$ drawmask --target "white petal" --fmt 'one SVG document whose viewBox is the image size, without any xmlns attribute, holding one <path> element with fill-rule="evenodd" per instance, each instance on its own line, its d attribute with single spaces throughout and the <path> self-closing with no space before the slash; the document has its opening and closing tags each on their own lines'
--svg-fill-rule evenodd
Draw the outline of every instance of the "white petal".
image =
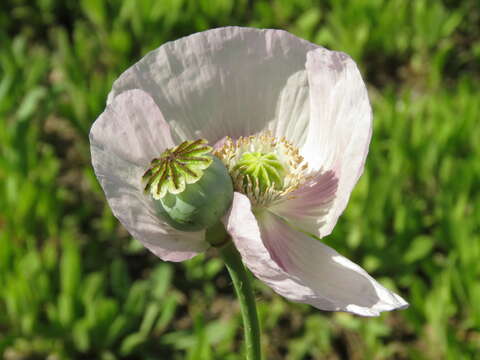
<svg viewBox="0 0 480 360">
<path fill-rule="evenodd" d="M 325 171 L 333 170 L 339 179 L 337 192 L 329 215 L 320 231 L 323 236 L 328 235 L 332 230 L 338 218 L 345 208 L 352 190 L 363 170 L 372 131 L 371 111 L 366 88 L 358 69 L 352 59 L 345 54 L 324 49 L 318 49 L 308 54 L 306 66 L 310 89 L 310 119 L 307 142 L 303 148 L 302 153 L 312 169 L 316 170 L 321 168 Z"/>
<path fill-rule="evenodd" d="M 150 94 L 158 105 L 171 128 L 175 139 L 192 139 L 203 137 L 213 144 L 227 135 L 233 138 L 254 134 L 269 128 L 295 142 L 304 142 L 308 118 L 308 95 L 305 68 L 306 54 L 317 46 L 280 30 L 262 30 L 249 28 L 225 27 L 198 33 L 166 44 L 151 52 L 120 76 L 113 86 L 109 101 L 127 89 L 138 88 Z"/>
<path fill-rule="evenodd" d="M 149 196 L 143 195 L 141 180 L 142 175 L 148 167 L 151 160 L 173 144 L 168 127 L 160 111 L 149 95 L 140 90 L 130 90 L 115 98 L 94 123 L 90 132 L 90 138 L 92 162 L 96 175 L 106 195 L 109 204 L 114 214 L 132 235 L 163 260 L 180 261 L 190 258 L 207 248 L 203 232 L 188 233 L 175 230 L 169 226 L 156 215 L 152 201 Z"/>
<path fill-rule="evenodd" d="M 349 312 L 364 316 L 378 316 L 381 311 L 404 308 L 409 305 L 400 297 L 384 288 L 361 268 L 322 243 L 300 232 L 294 230 L 274 215 L 267 213 L 260 214 L 258 222 L 250 209 L 250 202 L 243 194 L 235 193 L 232 209 L 225 219 L 225 225 L 241 255 L 244 262 L 254 274 L 281 295 L 291 300 L 310 304 L 322 310 Z"/>
</svg>

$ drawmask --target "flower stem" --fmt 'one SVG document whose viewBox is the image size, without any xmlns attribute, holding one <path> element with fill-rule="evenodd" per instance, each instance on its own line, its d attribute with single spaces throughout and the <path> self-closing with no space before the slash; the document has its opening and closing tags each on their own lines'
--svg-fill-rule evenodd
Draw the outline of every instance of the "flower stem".
<svg viewBox="0 0 480 360">
<path fill-rule="evenodd" d="M 250 277 L 245 268 L 239 254 L 232 241 L 228 241 L 218 249 L 225 263 L 231 277 L 239 301 L 243 319 L 246 348 L 246 360 L 261 360 L 260 331 L 254 295 L 250 282 Z"/>
</svg>

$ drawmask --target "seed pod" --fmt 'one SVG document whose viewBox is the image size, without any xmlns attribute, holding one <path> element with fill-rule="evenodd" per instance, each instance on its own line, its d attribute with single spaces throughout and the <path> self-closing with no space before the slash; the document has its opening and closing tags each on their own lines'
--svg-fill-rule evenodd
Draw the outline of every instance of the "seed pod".
<svg viewBox="0 0 480 360">
<path fill-rule="evenodd" d="M 197 140 L 183 143 L 173 149 L 166 150 L 159 158 L 152 160 L 152 167 L 148 169 L 143 178 L 146 182 L 145 191 L 151 193 L 159 216 L 176 229 L 184 231 L 197 231 L 208 228 L 216 224 L 229 208 L 233 198 L 233 188 L 232 181 L 225 165 L 216 157 L 210 154 L 212 148 L 206 145 L 206 140 Z"/>
</svg>

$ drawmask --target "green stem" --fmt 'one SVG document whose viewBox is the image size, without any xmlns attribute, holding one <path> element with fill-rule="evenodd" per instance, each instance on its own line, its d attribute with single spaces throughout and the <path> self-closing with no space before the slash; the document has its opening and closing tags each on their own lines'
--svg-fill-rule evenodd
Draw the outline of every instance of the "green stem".
<svg viewBox="0 0 480 360">
<path fill-rule="evenodd" d="M 260 331 L 254 295 L 250 282 L 250 278 L 244 266 L 240 256 L 232 241 L 228 241 L 218 249 L 225 263 L 231 277 L 239 301 L 243 319 L 246 348 L 246 355 L 247 360 L 261 360 Z"/>
</svg>

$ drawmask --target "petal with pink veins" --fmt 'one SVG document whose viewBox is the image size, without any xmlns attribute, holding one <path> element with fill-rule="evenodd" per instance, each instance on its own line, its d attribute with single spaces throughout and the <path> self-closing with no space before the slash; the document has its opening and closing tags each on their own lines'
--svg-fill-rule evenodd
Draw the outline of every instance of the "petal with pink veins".
<svg viewBox="0 0 480 360">
<path fill-rule="evenodd" d="M 141 90 L 131 90 L 123 93 L 110 103 L 91 128 L 90 137 L 92 163 L 97 177 L 105 193 L 109 204 L 114 214 L 132 235 L 146 247 L 163 260 L 174 261 L 182 261 L 190 258 L 207 248 L 208 244 L 204 240 L 204 232 L 184 232 L 173 229 L 157 216 L 152 198 L 143 194 L 141 178 L 153 158 L 158 156 L 167 148 L 173 146 L 168 125 L 165 121 L 161 112 L 150 96 Z"/>
<path fill-rule="evenodd" d="M 372 131 L 371 109 L 366 88 L 356 64 L 348 55 L 321 48 L 308 53 L 307 57 L 306 66 L 310 91 L 310 120 L 307 139 L 301 151 L 308 162 L 310 168 L 315 171 L 321 170 L 324 172 L 333 170 L 338 178 L 338 187 L 332 207 L 327 216 L 322 219 L 324 223 L 319 231 L 322 236 L 330 234 L 340 215 L 344 211 L 353 188 L 363 171 Z"/>
<path fill-rule="evenodd" d="M 378 283 L 361 268 L 329 247 L 307 235 L 292 228 L 281 219 L 267 211 L 257 215 L 258 220 L 252 212 L 250 202 L 246 196 L 235 192 L 232 208 L 224 219 L 225 226 L 241 255 L 244 262 L 257 278 L 263 281 L 275 291 L 290 300 L 309 304 L 323 310 L 334 311 L 345 311 L 364 316 L 377 316 L 383 311 L 405 308 L 409 305 L 399 296 L 391 292 Z"/>
</svg>

